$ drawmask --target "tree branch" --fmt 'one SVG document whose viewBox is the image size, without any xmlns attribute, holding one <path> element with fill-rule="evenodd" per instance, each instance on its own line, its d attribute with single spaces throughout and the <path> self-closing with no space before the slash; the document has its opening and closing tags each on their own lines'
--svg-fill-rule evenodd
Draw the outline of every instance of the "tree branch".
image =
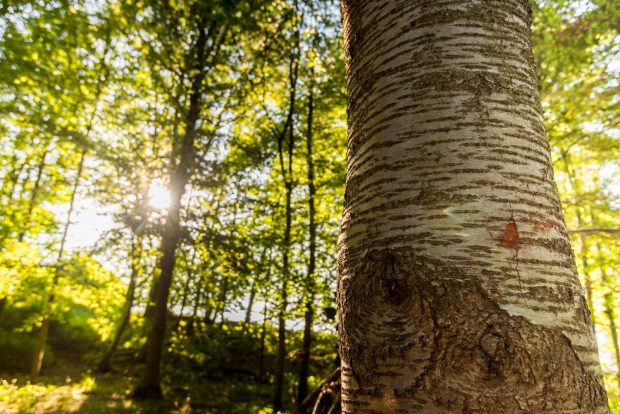
<svg viewBox="0 0 620 414">
<path fill-rule="evenodd" d="M 591 235 L 603 233 L 612 234 L 620 234 L 620 228 L 585 228 L 581 229 L 569 229 L 568 232 L 574 234 L 582 234 Z"/>
</svg>

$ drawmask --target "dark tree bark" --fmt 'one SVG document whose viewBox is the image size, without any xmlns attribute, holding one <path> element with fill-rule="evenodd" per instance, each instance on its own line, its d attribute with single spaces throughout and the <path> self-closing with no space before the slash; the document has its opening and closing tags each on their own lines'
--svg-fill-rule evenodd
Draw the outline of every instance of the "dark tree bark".
<svg viewBox="0 0 620 414">
<path fill-rule="evenodd" d="M 144 318 L 147 324 L 147 332 L 148 330 L 148 324 L 150 324 L 154 315 L 154 311 L 156 299 L 156 293 L 159 286 L 159 276 L 156 272 L 152 276 L 152 278 L 149 290 L 147 302 L 144 312 Z"/>
<path fill-rule="evenodd" d="M 196 324 L 198 319 L 197 315 L 200 308 L 200 302 L 202 298 L 202 294 L 203 284 L 204 280 L 201 274 L 197 284 L 197 290 L 194 296 L 192 306 L 192 314 L 187 327 L 187 333 L 189 337 L 193 337 L 196 331 Z"/>
<path fill-rule="evenodd" d="M 219 310 L 216 310 L 216 314 L 214 316 L 214 320 L 217 320 L 217 315 L 220 314 L 219 327 L 221 330 L 225 321 L 225 314 L 227 302 L 228 294 L 228 289 L 229 279 L 228 275 L 223 275 L 221 283 L 221 291 L 219 296 L 218 305 Z"/>
<path fill-rule="evenodd" d="M 251 282 L 250 295 L 248 301 L 248 305 L 246 309 L 246 315 L 245 313 L 244 323 L 246 327 L 250 324 L 251 320 L 252 312 L 256 294 L 257 290 L 257 286 L 260 282 L 260 278 L 259 275 L 255 275 Z M 264 262 L 267 250 L 268 248 L 264 247 L 259 258 L 258 262 L 261 266 Z"/>
<path fill-rule="evenodd" d="M 189 268 L 183 288 L 182 296 L 181 301 L 181 306 L 173 328 L 173 332 L 177 332 L 180 326 L 180 323 L 183 317 L 183 315 L 189 296 L 189 287 L 190 283 L 193 278 L 191 267 L 194 263 L 196 251 L 196 249 L 193 249 L 191 258 L 188 264 L 188 268 Z"/>
<path fill-rule="evenodd" d="M 289 272 L 290 274 L 290 255 L 292 220 L 292 195 L 294 187 L 292 167 L 295 141 L 294 124 L 294 119 L 299 57 L 298 55 L 291 59 L 289 66 L 290 91 L 288 115 L 282 131 L 278 138 L 278 152 L 281 174 L 285 189 L 285 225 L 282 246 L 282 278 L 280 292 L 280 303 L 278 317 L 278 346 L 275 377 L 275 391 L 273 403 L 275 411 L 283 409 L 284 374 L 286 351 L 286 316 Z"/>
<path fill-rule="evenodd" d="M 131 273 L 126 295 L 125 303 L 120 321 L 119 321 L 116 333 L 110 346 L 99 363 L 97 369 L 98 372 L 109 372 L 111 369 L 111 362 L 123 335 L 130 322 L 133 305 L 135 297 L 135 292 L 138 274 L 140 270 L 141 248 L 141 238 L 135 237 L 131 247 Z"/>
<path fill-rule="evenodd" d="M 4 310 L 6 306 L 8 299 L 7 297 L 4 297 L 0 298 L 0 317 L 1 317 Z"/>
<path fill-rule="evenodd" d="M 259 382 L 265 382 L 265 369 L 264 364 L 266 333 L 267 311 L 267 302 L 266 300 L 263 309 L 263 319 L 260 339 L 259 362 L 259 371 L 258 376 Z"/>
<path fill-rule="evenodd" d="M 254 279 L 251 284 L 249 300 L 248 299 L 248 304 L 245 315 L 244 322 L 248 326 L 251 321 L 251 316 L 256 293 L 256 280 Z"/>
<path fill-rule="evenodd" d="M 205 327 L 213 322 L 211 319 L 211 315 L 213 311 L 209 304 L 210 295 L 214 292 L 210 292 L 206 287 L 203 287 L 205 280 L 204 275 L 208 268 L 208 263 L 203 261 L 202 269 L 200 275 L 200 280 L 194 308 L 194 315 L 193 319 L 196 319 L 200 301 L 204 301 L 204 309 L 205 313 L 203 318 L 203 322 L 202 326 Z M 215 206 L 211 214 L 212 217 L 218 217 L 222 204 L 222 200 L 225 193 L 224 188 L 221 188 L 215 200 Z M 213 237 L 208 237 L 206 243 L 207 243 L 206 248 L 209 252 L 213 247 Z M 214 231 L 216 220 L 213 220 L 207 232 L 210 234 Z"/>
<path fill-rule="evenodd" d="M 306 308 L 304 318 L 304 330 L 302 344 L 302 354 L 300 366 L 298 390 L 296 402 L 300 403 L 304 401 L 308 393 L 308 381 L 312 340 L 312 332 L 314 317 L 314 302 L 315 290 L 314 275 L 316 264 L 316 213 L 315 200 L 316 190 L 314 182 L 313 139 L 313 95 L 312 82 L 310 82 L 309 89 L 306 146 L 307 181 L 308 193 L 309 227 L 309 258 L 305 284 Z M 299 413 L 306 413 L 306 408 L 300 406 Z"/>
<path fill-rule="evenodd" d="M 194 77 L 193 77 L 189 99 L 189 107 L 185 121 L 186 128 L 179 150 L 179 158 L 170 179 L 171 203 L 166 216 L 161 245 L 161 254 L 157 269 L 159 274 L 153 290 L 154 300 L 152 312 L 152 321 L 150 325 L 147 339 L 145 368 L 140 381 L 134 392 L 134 396 L 138 398 L 161 398 L 160 375 L 160 367 L 165 336 L 169 296 L 176 259 L 176 252 L 181 233 L 180 220 L 181 199 L 185 191 L 194 162 L 195 152 L 195 140 L 197 132 L 197 125 L 200 113 L 204 79 L 206 75 L 205 60 L 207 36 L 205 27 L 201 25 L 198 31 L 198 37 L 192 51 Z"/>
</svg>

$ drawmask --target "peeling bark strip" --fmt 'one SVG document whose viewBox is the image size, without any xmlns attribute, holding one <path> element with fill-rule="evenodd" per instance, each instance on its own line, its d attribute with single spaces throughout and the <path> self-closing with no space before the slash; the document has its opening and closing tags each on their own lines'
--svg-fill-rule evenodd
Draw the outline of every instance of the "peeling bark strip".
<svg viewBox="0 0 620 414">
<path fill-rule="evenodd" d="M 555 413 L 608 413 L 608 408 L 590 316 L 578 278 L 555 184 L 543 123 L 530 40 L 530 12 L 528 0 L 342 0 L 349 99 L 348 172 L 344 214 L 338 246 L 343 413 L 496 413 L 500 412 Z"/>
</svg>

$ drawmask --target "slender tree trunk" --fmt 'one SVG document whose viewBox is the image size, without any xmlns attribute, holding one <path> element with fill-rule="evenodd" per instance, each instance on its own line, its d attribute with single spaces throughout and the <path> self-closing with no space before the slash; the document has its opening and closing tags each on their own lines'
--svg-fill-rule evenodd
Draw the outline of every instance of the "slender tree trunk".
<svg viewBox="0 0 620 414">
<path fill-rule="evenodd" d="M 284 374 L 286 351 L 286 313 L 288 302 L 288 282 L 290 270 L 289 265 L 290 255 L 292 220 L 292 193 L 294 188 L 292 167 L 293 163 L 294 143 L 294 119 L 299 57 L 295 56 L 290 63 L 290 89 L 289 110 L 286 122 L 281 134 L 278 138 L 278 152 L 282 179 L 285 187 L 285 225 L 282 249 L 282 278 L 280 292 L 280 307 L 278 317 L 278 348 L 276 361 L 275 384 L 275 391 L 273 403 L 275 411 L 283 409 Z M 285 158 L 285 142 L 286 148 L 287 162 Z M 288 141 L 286 138 L 288 132 Z"/>
<path fill-rule="evenodd" d="M 194 300 L 193 306 L 192 319 L 190 327 L 190 333 L 187 335 L 193 336 L 199 327 L 203 333 L 203 329 L 206 325 L 206 319 L 208 312 L 208 293 L 203 295 L 203 290 L 207 291 L 206 284 L 205 276 L 204 276 L 207 269 L 205 260 L 203 257 L 202 262 L 200 270 L 200 275 L 199 280 L 197 284 L 197 291 Z M 199 321 L 198 316 L 199 310 L 204 307 L 205 314 L 204 318 L 202 325 Z M 204 298 L 204 306 L 202 304 Z"/>
<path fill-rule="evenodd" d="M 135 293 L 137 278 L 140 270 L 141 248 L 141 239 L 137 237 L 133 244 L 132 242 L 131 253 L 131 273 L 126 295 L 126 301 L 120 321 L 112 343 L 107 351 L 102 358 L 97 368 L 97 371 L 102 372 L 109 372 L 111 369 L 111 362 L 115 352 L 126 329 L 129 325 L 132 310 L 135 297 Z"/>
<path fill-rule="evenodd" d="M 219 328 L 222 329 L 224 323 L 227 300 L 228 294 L 228 287 L 229 279 L 227 275 L 222 275 L 221 290 L 219 297 L 218 304 L 218 308 L 214 317 L 214 320 L 217 320 L 217 316 L 219 313 L 220 317 Z"/>
<path fill-rule="evenodd" d="M 4 310 L 6 306 L 8 299 L 9 298 L 5 296 L 5 297 L 0 298 L 0 317 L 1 317 Z"/>
<path fill-rule="evenodd" d="M 611 287 L 604 260 L 601 247 L 599 243 L 596 243 L 598 257 L 599 267 L 601 274 L 601 287 L 604 291 L 603 300 L 604 312 L 607 317 L 608 326 L 612 341 L 616 366 L 616 380 L 620 386 L 620 349 L 617 326 L 615 321 L 614 302 L 614 296 L 612 292 L 613 287 Z"/>
<path fill-rule="evenodd" d="M 145 368 L 140 382 L 134 393 L 134 397 L 145 398 L 161 398 L 160 377 L 160 366 L 166 327 L 167 313 L 167 305 L 170 286 L 176 258 L 175 254 L 178 241 L 178 205 L 170 208 L 166 222 L 168 228 L 162 242 L 162 257 L 159 262 L 158 266 L 161 272 L 160 279 L 155 296 L 155 305 L 153 309 L 153 321 L 149 329 L 146 348 L 146 355 Z"/>
<path fill-rule="evenodd" d="M 88 142 L 84 142 L 81 152 L 70 198 L 69 208 L 63 230 L 60 243 L 54 275 L 50 288 L 50 292 L 43 310 L 43 319 L 35 347 L 35 351 L 31 365 L 30 376 L 30 381 L 35 382 L 39 376 L 43 360 L 45 348 L 49 331 L 50 319 L 50 315 L 55 299 L 57 286 L 60 278 L 61 264 L 73 213 L 74 212 L 75 202 L 81 180 L 88 149 Z M 108 69 L 105 62 L 108 53 L 110 49 L 110 41 L 109 36 L 106 39 L 106 45 L 99 63 L 100 68 L 96 86 L 94 104 L 85 132 L 84 137 L 88 140 L 91 133 L 97 112 L 97 105 L 101 95 L 103 83 L 108 75 Z"/>
<path fill-rule="evenodd" d="M 246 327 L 250 324 L 254 302 L 257 291 L 257 285 L 260 285 L 262 279 L 260 275 L 256 275 L 253 279 L 251 284 L 250 295 L 249 299 L 244 322 Z M 267 251 L 267 247 L 264 247 L 261 253 L 258 263 L 262 266 L 264 262 Z M 269 265 L 267 274 L 270 275 L 271 261 L 271 253 L 269 256 Z"/>
<path fill-rule="evenodd" d="M 289 258 L 291 233 L 292 211 L 291 199 L 292 193 L 292 185 L 286 184 L 286 196 L 285 231 L 283 245 L 283 255 L 282 278 L 280 292 L 280 303 L 278 315 L 278 342 L 276 362 L 275 383 L 274 406 L 275 412 L 283 409 L 284 374 L 285 368 L 286 346 L 286 313 L 288 301 Z"/>
<path fill-rule="evenodd" d="M 10 207 L 14 202 L 14 193 L 17 183 L 18 178 L 21 174 L 22 170 L 26 164 L 27 160 L 18 165 L 19 158 L 18 160 L 17 142 L 15 142 L 13 148 L 13 155 L 11 158 L 9 170 L 2 177 L 0 189 L 0 201 L 3 205 L 3 207 Z M 0 228 L 0 249 L 3 247 L 5 240 L 11 236 L 12 226 L 7 226 L 7 228 Z M 9 216 L 13 214 L 12 209 L 3 208 L 0 212 L 5 216 Z M 0 219 L 4 221 L 4 217 L 0 214 Z M 3 298 L 1 299 L 5 300 L 8 298 Z"/>
<path fill-rule="evenodd" d="M 214 309 L 212 308 L 206 307 L 205 312 L 204 321 L 205 327 L 214 323 L 216 314 L 214 314 Z"/>
<path fill-rule="evenodd" d="M 608 408 L 591 320 L 576 268 L 557 193 L 540 104 L 530 38 L 531 9 L 528 0 L 457 0 L 406 2 L 395 0 L 342 0 L 348 87 L 348 166 L 345 207 L 338 247 L 338 292 L 343 413 L 568 413 L 608 413 Z"/>
<path fill-rule="evenodd" d="M 204 321 L 205 327 L 214 324 L 218 313 L 217 300 L 213 295 L 213 292 L 211 292 L 207 289 L 205 289 L 204 297 L 205 307 L 205 312 Z M 213 302 L 217 303 L 215 307 L 210 304 Z M 213 271 L 211 273 L 211 277 L 214 278 Z"/>
<path fill-rule="evenodd" d="M 18 169 L 12 172 L 10 181 L 8 181 L 10 186 L 8 189 L 8 196 L 10 200 L 16 199 L 16 194 L 19 184 L 20 178 L 24 170 L 27 166 L 30 160 L 27 157 L 21 164 Z"/>
<path fill-rule="evenodd" d="M 223 288 L 221 292 L 221 297 L 220 301 L 221 305 L 221 314 L 219 326 L 221 330 L 225 321 L 225 315 L 228 296 L 229 286 L 230 281 L 229 279 L 229 275 L 223 273 L 222 277 L 223 281 Z M 239 194 L 238 192 L 234 204 L 235 207 L 232 221 L 229 227 L 231 229 L 229 234 L 229 238 L 234 244 L 239 202 Z M 232 258 L 233 262 L 236 259 Z"/>
<path fill-rule="evenodd" d="M 10 196 L 19 199 L 25 197 L 28 183 L 30 180 L 33 172 L 36 166 L 30 164 L 30 160 L 28 158 L 27 163 L 27 171 L 24 178 L 20 182 L 18 181 L 14 189 L 14 193 Z M 22 175 L 20 171 L 20 176 Z M 19 192 L 16 191 L 19 189 Z"/>
<path fill-rule="evenodd" d="M 581 245 L 581 258 L 583 270 L 585 286 L 586 301 L 590 312 L 590 316 L 594 327 L 596 327 L 596 322 L 594 310 L 593 297 L 592 277 L 589 271 L 588 266 L 588 251 L 589 247 L 585 235 L 580 235 L 579 237 Z"/>
<path fill-rule="evenodd" d="M 11 162 L 10 171 L 3 177 L 2 186 L 0 189 L 0 193 L 6 196 L 8 200 L 6 201 L 12 201 L 18 199 L 16 194 L 20 183 L 20 178 L 25 170 L 30 164 L 31 156 L 27 155 L 22 162 L 18 164 L 18 154 L 17 147 L 14 147 L 14 153 Z M 31 148 L 34 144 L 34 136 L 29 141 Z"/>
<path fill-rule="evenodd" d="M 43 320 L 35 346 L 35 350 L 31 366 L 30 377 L 30 381 L 34 383 L 38 378 L 42 365 L 46 345 L 49 332 L 50 319 L 50 315 L 56 294 L 56 289 L 59 282 L 63 256 L 68 233 L 71 223 L 72 216 L 74 211 L 76 197 L 80 183 L 87 151 L 86 146 L 82 150 L 70 199 L 69 208 L 64 226 L 57 258 L 57 264 L 54 270 L 54 275 L 45 307 L 43 311 Z"/>
<path fill-rule="evenodd" d="M 181 307 L 179 311 L 179 315 L 178 315 L 174 324 L 173 332 L 177 332 L 179 330 L 187 302 L 189 294 L 189 287 L 190 281 L 189 277 L 188 277 L 185 282 L 183 289 L 183 291 L 181 303 Z"/>
<path fill-rule="evenodd" d="M 211 292 L 203 285 L 206 283 L 204 275 L 207 269 L 207 263 L 203 257 L 203 263 L 200 275 L 200 280 L 198 284 L 198 289 L 194 306 L 193 319 L 196 322 L 196 316 L 200 307 L 201 300 L 204 299 L 204 305 L 205 315 L 203 319 L 204 328 L 210 323 L 210 317 L 211 309 L 209 309 L 209 297 Z M 218 216 L 221 206 L 222 198 L 224 194 L 224 190 L 222 188 L 217 197 L 215 207 L 211 215 L 214 218 Z M 208 239 L 206 248 L 208 252 L 213 246 L 212 239 Z M 213 220 L 209 229 L 210 234 L 215 229 L 215 220 Z M 204 294 L 202 293 L 204 288 Z"/>
<path fill-rule="evenodd" d="M 178 163 L 175 167 L 170 180 L 171 204 L 167 212 L 161 244 L 161 256 L 158 264 L 159 276 L 155 285 L 152 321 L 150 325 L 147 339 L 145 368 L 139 384 L 134 391 L 134 396 L 140 398 L 161 398 L 160 375 L 160 368 L 165 336 L 168 306 L 168 300 L 176 259 L 176 252 L 181 230 L 180 225 L 180 215 L 181 201 L 194 163 L 195 151 L 195 140 L 200 112 L 203 83 L 206 73 L 204 66 L 207 36 L 205 28 L 200 26 L 198 38 L 194 47 L 194 73 L 189 100 L 189 107 L 185 122 L 186 126 L 185 133 L 180 146 Z"/>
<path fill-rule="evenodd" d="M 45 144 L 45 148 L 40 161 L 37 167 L 37 175 L 31 193 L 28 205 L 26 216 L 26 221 L 23 228 L 18 236 L 18 241 L 23 241 L 26 233 L 29 229 L 31 225 L 32 219 L 32 213 L 36 204 L 40 188 L 41 181 L 46 164 L 46 160 L 49 149 L 49 140 Z"/>
<path fill-rule="evenodd" d="M 189 322 L 187 328 L 187 333 L 188 337 L 193 337 L 196 330 L 196 325 L 198 317 L 198 311 L 200 308 L 202 296 L 202 292 L 204 279 L 201 273 L 205 271 L 202 268 L 200 271 L 200 276 L 197 283 L 197 290 L 194 296 L 192 305 L 192 314 Z"/>
<path fill-rule="evenodd" d="M 299 380 L 297 398 L 296 400 L 299 405 L 304 401 L 308 393 L 308 381 L 312 339 L 312 330 L 314 318 L 314 307 L 313 309 L 315 290 L 314 275 L 316 264 L 316 238 L 315 201 L 316 189 L 314 183 L 313 142 L 313 96 L 312 83 L 311 81 L 309 87 L 307 132 L 306 141 L 306 151 L 308 199 L 309 221 L 309 258 L 305 284 L 306 305 L 306 309 L 304 317 L 304 330 L 302 344 L 302 355 L 299 374 Z M 306 409 L 300 406 L 299 413 L 305 413 Z"/>
<path fill-rule="evenodd" d="M 614 301 L 615 303 L 614 292 L 614 287 L 610 285 L 610 281 L 605 264 L 605 260 L 600 242 L 596 241 L 596 245 L 598 266 L 600 271 L 601 279 L 601 288 L 603 292 L 603 301 L 604 313 L 607 318 L 608 326 L 612 341 L 616 366 L 616 380 L 620 386 L 620 346 L 615 318 Z M 596 228 L 597 224 L 596 217 L 591 207 L 590 210 L 590 216 L 592 225 Z"/>
<path fill-rule="evenodd" d="M 189 288 L 190 282 L 193 277 L 191 267 L 194 262 L 196 251 L 196 249 L 193 249 L 191 258 L 188 264 L 189 271 L 188 271 L 183 289 L 182 297 L 181 302 L 181 307 L 179 311 L 179 314 L 175 322 L 173 330 L 175 332 L 177 332 L 179 328 L 187 302 L 189 295 Z"/>
<path fill-rule="evenodd" d="M 254 302 L 256 291 L 256 279 L 252 280 L 252 281 L 248 303 L 244 320 L 245 325 L 249 325 L 251 321 L 252 310 Z"/>
<path fill-rule="evenodd" d="M 258 376 L 259 382 L 263 382 L 265 379 L 264 356 L 265 352 L 266 328 L 267 314 L 267 301 L 265 301 L 263 309 L 263 319 L 261 333 L 260 341 L 259 364 L 259 372 Z"/>
<path fill-rule="evenodd" d="M 10 165 L 10 169 L 2 178 L 2 185 L 0 188 L 0 195 L 5 195 L 10 201 L 12 198 L 13 190 L 17 181 L 18 176 L 21 174 L 21 171 L 25 164 L 25 163 L 18 165 L 18 152 L 14 146 L 13 153 L 13 157 L 12 155 Z"/>
<path fill-rule="evenodd" d="M 17 158 L 17 152 L 16 150 L 11 162 L 11 171 L 3 177 L 2 186 L 0 189 L 0 195 L 5 194 L 7 195 L 7 206 L 12 201 L 14 189 L 15 189 L 19 175 L 26 164 L 26 161 L 16 168 Z M 18 236 L 18 241 L 22 241 L 26 230 L 31 220 L 32 211 L 34 207 L 38 193 L 43 170 L 45 165 L 45 160 L 48 152 L 47 145 L 39 164 L 37 177 L 31 195 L 26 216 L 26 223 L 24 223 L 24 227 Z M 1 316 L 8 301 L 8 296 L 0 298 L 0 316 Z M 0 249 L 2 246 L 3 238 L 1 233 L 0 236 Z"/>
<path fill-rule="evenodd" d="M 596 323 L 594 311 L 592 284 L 592 277 L 590 274 L 588 266 L 588 245 L 586 235 L 580 233 L 579 237 L 581 248 L 581 254 L 580 256 L 582 264 L 585 286 L 586 299 L 594 327 L 596 327 Z M 579 202 L 582 191 L 581 187 L 575 178 L 575 173 L 570 164 L 569 153 L 563 153 L 561 158 L 572 189 L 574 190 L 574 195 L 577 204 Z M 576 210 L 577 228 L 579 229 L 583 228 L 583 221 L 579 205 L 574 206 Z"/>
<path fill-rule="evenodd" d="M 147 303 L 144 312 L 144 318 L 147 322 L 147 326 L 152 320 L 154 313 L 155 304 L 156 298 L 156 294 L 159 284 L 159 274 L 157 274 L 157 269 L 152 276 L 152 279 L 149 290 Z"/>
</svg>

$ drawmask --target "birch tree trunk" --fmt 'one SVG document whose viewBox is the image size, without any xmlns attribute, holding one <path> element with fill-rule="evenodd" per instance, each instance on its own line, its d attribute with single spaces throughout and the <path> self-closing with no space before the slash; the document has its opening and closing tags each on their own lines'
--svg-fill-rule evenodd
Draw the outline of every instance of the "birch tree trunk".
<svg viewBox="0 0 620 414">
<path fill-rule="evenodd" d="M 349 101 L 348 168 L 344 216 L 338 245 L 340 350 L 342 359 L 342 409 L 344 413 L 608 413 L 608 407 L 589 310 L 578 278 L 556 188 L 543 122 L 530 39 L 531 12 L 528 0 L 417 0 L 342 0 Z"/>
</svg>

